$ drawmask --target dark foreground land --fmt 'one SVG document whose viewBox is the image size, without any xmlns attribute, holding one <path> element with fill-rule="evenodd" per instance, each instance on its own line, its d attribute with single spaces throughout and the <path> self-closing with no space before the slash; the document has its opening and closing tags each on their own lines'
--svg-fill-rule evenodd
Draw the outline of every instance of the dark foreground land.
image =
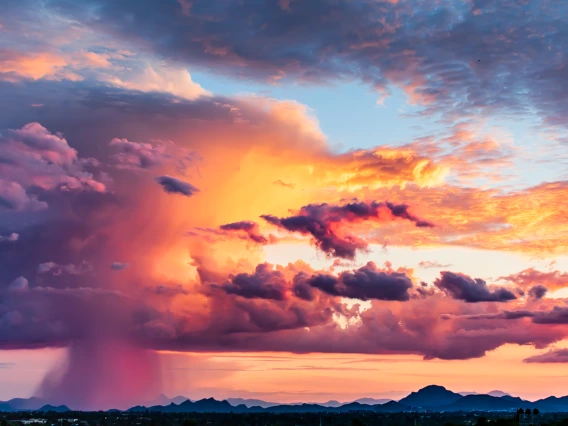
<svg viewBox="0 0 568 426">
<path fill-rule="evenodd" d="M 325 425 L 348 426 L 412 426 L 416 425 L 431 426 L 476 425 L 505 426 L 529 425 L 554 426 L 568 426 L 568 413 L 548 413 L 529 416 L 521 416 L 509 413 L 376 413 L 364 412 L 342 413 L 248 413 L 237 414 L 229 413 L 155 413 L 151 412 L 137 413 L 109 412 L 68 412 L 63 414 L 54 412 L 18 412 L 16 413 L 0 413 L 0 426 L 19 426 L 23 425 L 46 426 L 231 426 L 286 426 L 307 425 L 314 426 Z"/>
</svg>

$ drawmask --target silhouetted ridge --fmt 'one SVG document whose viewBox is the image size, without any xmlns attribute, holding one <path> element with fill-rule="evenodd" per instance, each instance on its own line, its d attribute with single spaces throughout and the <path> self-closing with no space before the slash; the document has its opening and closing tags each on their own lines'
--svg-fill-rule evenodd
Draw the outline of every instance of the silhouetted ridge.
<svg viewBox="0 0 568 426">
<path fill-rule="evenodd" d="M 516 401 L 512 401 L 498 397 L 487 395 L 467 395 L 443 408 L 446 411 L 503 411 L 514 410 L 520 407 Z"/>
<path fill-rule="evenodd" d="M 553 396 L 532 402 L 497 391 L 491 391 L 495 395 L 483 394 L 470 394 L 463 396 L 447 389 L 442 386 L 430 385 L 410 394 L 398 401 L 363 398 L 347 403 L 341 403 L 337 401 L 331 401 L 321 404 L 310 403 L 284 404 L 271 403 L 260 400 L 247 400 L 236 398 L 221 401 L 211 397 L 195 401 L 182 397 L 175 398 L 179 403 L 172 402 L 168 404 L 147 406 L 139 405 L 126 410 L 132 412 L 195 413 L 263 413 L 300 413 L 304 412 L 323 413 L 337 413 L 355 411 L 370 411 L 390 413 L 427 410 L 440 412 L 447 411 L 515 411 L 520 408 L 537 408 L 542 412 L 568 412 L 568 396 L 558 398 Z M 16 398 L 8 401 L 0 401 L 0 411 L 8 412 L 21 411 L 49 411 L 62 412 L 74 410 L 65 405 L 56 405 L 43 399 L 35 398 L 24 399 Z M 156 400 L 169 401 L 173 400 L 161 395 Z M 377 404 L 369 403 L 374 401 L 385 402 Z M 116 412 L 121 410 L 110 410 Z"/>
<path fill-rule="evenodd" d="M 46 404 L 37 410 L 37 411 L 48 412 L 50 411 L 55 412 L 66 412 L 71 411 L 67 406 L 63 405 L 55 406 L 48 404 Z"/>
<path fill-rule="evenodd" d="M 451 404 L 459 399 L 464 398 L 460 394 L 447 390 L 445 387 L 436 385 L 430 385 L 412 393 L 398 402 L 401 404 L 413 407 L 429 408 L 432 407 L 439 407 Z"/>
</svg>

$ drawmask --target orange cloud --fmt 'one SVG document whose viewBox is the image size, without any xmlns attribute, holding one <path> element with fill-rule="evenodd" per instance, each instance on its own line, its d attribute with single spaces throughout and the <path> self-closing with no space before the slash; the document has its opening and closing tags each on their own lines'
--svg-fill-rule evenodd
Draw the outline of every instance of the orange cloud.
<svg viewBox="0 0 568 426">
<path fill-rule="evenodd" d="M 61 72 L 67 63 L 64 57 L 59 54 L 55 54 L 46 52 L 36 53 L 25 53 L 13 51 L 2 50 L 0 53 L 0 73 L 5 74 L 5 78 L 9 80 L 13 79 L 17 77 L 27 78 L 35 80 L 56 75 Z M 77 80 L 71 75 L 67 75 L 72 80 Z"/>
</svg>

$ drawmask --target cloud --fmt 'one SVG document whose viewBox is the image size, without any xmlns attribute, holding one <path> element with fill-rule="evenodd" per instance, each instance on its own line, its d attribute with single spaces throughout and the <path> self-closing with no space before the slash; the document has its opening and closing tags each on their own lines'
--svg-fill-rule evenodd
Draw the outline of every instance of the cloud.
<svg viewBox="0 0 568 426">
<path fill-rule="evenodd" d="M 284 182 L 280 179 L 279 179 L 275 181 L 274 180 L 273 184 L 282 186 L 287 188 L 294 189 L 295 187 L 296 186 L 292 183 L 286 183 Z"/>
<path fill-rule="evenodd" d="M 357 299 L 365 301 L 372 299 L 376 300 L 407 301 L 410 297 L 408 292 L 412 287 L 412 280 L 402 272 L 386 272 L 381 270 L 372 262 L 368 262 L 366 265 L 354 271 L 345 271 L 337 277 L 326 274 L 318 274 L 308 277 L 302 274 L 297 276 L 294 281 L 294 291 L 297 296 L 311 301 L 314 297 L 310 288 L 319 290 L 330 295 Z"/>
<path fill-rule="evenodd" d="M 436 261 L 422 261 L 418 263 L 421 268 L 446 268 L 451 266 L 453 265 L 447 264 L 442 264 Z"/>
<path fill-rule="evenodd" d="M 19 234 L 15 233 L 10 233 L 12 234 L 5 236 L 1 236 L 0 234 L 0 242 L 13 242 L 18 241 L 19 237 Z"/>
<path fill-rule="evenodd" d="M 0 181 L 0 208 L 7 210 L 39 210 L 47 207 L 46 202 L 38 200 L 38 194 L 31 189 L 38 188 L 44 191 L 52 191 L 56 189 L 63 191 L 89 191 L 102 192 L 106 191 L 106 185 L 95 177 L 93 173 L 85 171 L 96 163 L 88 159 L 79 158 L 76 150 L 70 147 L 65 139 L 59 134 L 53 134 L 40 124 L 36 122 L 31 122 L 18 129 L 9 129 L 4 136 L 0 134 L 0 173 L 2 177 Z"/>
<path fill-rule="evenodd" d="M 47 203 L 38 200 L 36 194 L 27 194 L 25 189 L 20 184 L 0 179 L 0 210 L 13 210 L 17 211 L 26 210 L 41 210 L 47 208 Z"/>
<path fill-rule="evenodd" d="M 161 165 L 165 157 L 164 149 L 161 146 L 155 147 L 147 143 L 132 142 L 125 139 L 113 138 L 109 144 L 117 153 L 112 156 L 121 166 L 128 167 L 142 168 L 145 169 Z"/>
<path fill-rule="evenodd" d="M 309 302 L 316 300 L 318 291 L 325 295 L 336 297 L 344 297 L 366 301 L 372 300 L 406 301 L 410 299 L 409 291 L 412 287 L 412 280 L 403 272 L 379 269 L 374 263 L 370 262 L 361 268 L 351 271 L 345 271 L 337 276 L 321 272 L 274 269 L 272 265 L 265 263 L 257 265 L 254 274 L 242 273 L 230 276 L 229 281 L 222 285 L 212 284 L 212 288 L 220 288 L 228 294 L 233 294 L 252 299 L 268 299 L 282 301 L 287 300 L 290 295 Z"/>
<path fill-rule="evenodd" d="M 539 271 L 533 268 L 528 268 L 516 274 L 500 277 L 499 279 L 519 286 L 524 289 L 526 289 L 532 286 L 543 286 L 551 290 L 557 290 L 568 286 L 568 273 L 564 273 L 557 270 L 555 271 L 545 272 Z"/>
<path fill-rule="evenodd" d="M 532 356 L 523 360 L 523 362 L 528 363 L 568 363 L 568 349 L 555 349 L 557 350 L 552 350 L 542 354 Z"/>
<path fill-rule="evenodd" d="M 67 64 L 67 62 L 61 55 L 47 52 L 37 53 L 27 53 L 4 49 L 0 51 L 0 78 L 10 80 L 14 80 L 18 78 L 24 78 L 36 80 L 41 78 L 58 76 L 60 78 L 80 78 L 72 75 L 65 75 L 62 71 Z"/>
<path fill-rule="evenodd" d="M 29 285 L 28 280 L 24 277 L 21 276 L 12 281 L 8 287 L 9 291 L 23 292 L 27 291 L 29 289 Z"/>
<path fill-rule="evenodd" d="M 532 321 L 536 324 L 568 324 L 568 308 L 566 307 L 554 306 L 552 310 L 548 311 L 536 311 Z"/>
<path fill-rule="evenodd" d="M 39 274 L 51 273 L 56 276 L 62 275 L 64 273 L 72 275 L 82 275 L 93 271 L 92 265 L 87 262 L 83 262 L 78 265 L 70 264 L 64 265 L 60 265 L 54 262 L 45 262 L 38 265 L 37 272 Z"/>
<path fill-rule="evenodd" d="M 505 310 L 500 312 L 492 313 L 470 314 L 463 315 L 459 315 L 459 318 L 470 320 L 493 320 L 497 319 L 510 320 L 515 320 L 525 318 L 532 318 L 536 316 L 535 312 L 530 311 L 526 310 L 522 310 L 510 311 Z M 444 319 L 451 319 L 452 315 L 443 315 Z"/>
<path fill-rule="evenodd" d="M 156 180 L 163 188 L 167 193 L 176 193 L 184 195 L 189 197 L 193 195 L 197 192 L 199 192 L 199 190 L 189 183 L 179 179 L 167 175 L 165 176 L 160 176 L 155 178 Z"/>
<path fill-rule="evenodd" d="M 225 75 L 270 81 L 289 80 L 322 84 L 337 81 L 363 81 L 384 97 L 392 85 L 405 91 L 410 102 L 423 106 L 427 113 L 441 113 L 446 119 L 483 114 L 501 113 L 522 116 L 536 110 L 548 124 L 563 124 L 567 111 L 567 92 L 560 90 L 563 74 L 562 38 L 566 28 L 556 18 L 565 14 L 566 5 L 551 1 L 540 3 L 536 14 L 532 4 L 507 0 L 505 13 L 502 1 L 466 2 L 459 5 L 365 0 L 354 4 L 348 1 L 281 2 L 280 6 L 269 3 L 259 6 L 232 0 L 217 8 L 204 0 L 193 1 L 190 9 L 185 2 L 173 2 L 156 14 L 153 7 L 131 7 L 107 0 L 90 0 L 89 4 L 97 7 L 98 13 L 96 19 L 83 8 L 65 3 L 64 14 L 86 25 L 153 52 L 165 59 L 203 67 Z M 204 21 L 215 22 L 217 26 L 203 25 Z M 256 20 L 242 20 L 254 13 Z M 127 12 L 132 19 L 123 19 Z"/>
<path fill-rule="evenodd" d="M 196 99 L 202 96 L 210 95 L 210 93 L 192 80 L 190 73 L 185 69 L 174 69 L 163 67 L 157 70 L 153 66 L 148 66 L 139 73 L 131 74 L 123 80 L 113 75 L 105 80 L 112 85 L 126 89 L 147 92 L 158 92 L 169 93 L 176 96 L 190 100 Z"/>
<path fill-rule="evenodd" d="M 363 202 L 350 203 L 337 206 L 326 204 L 312 204 L 302 207 L 297 215 L 284 218 L 280 218 L 270 215 L 262 215 L 261 217 L 271 224 L 291 232 L 298 232 L 304 235 L 308 234 L 312 236 L 317 247 L 327 254 L 334 256 L 353 259 L 357 250 L 365 250 L 368 245 L 365 241 L 351 235 L 339 235 L 341 223 L 356 223 L 365 221 L 384 222 L 398 218 L 405 219 L 415 223 L 416 227 L 434 227 L 432 223 L 419 219 L 409 212 L 407 205 L 402 204 L 398 205 L 388 202 L 378 202 L 374 201 L 369 203 Z"/>
<path fill-rule="evenodd" d="M 232 277 L 228 282 L 219 286 L 222 290 L 229 294 L 233 294 L 252 299 L 256 298 L 278 300 L 282 300 L 286 299 L 287 282 L 282 272 L 273 269 L 272 265 L 266 263 L 257 265 L 254 274 L 250 274 L 242 273 Z"/>
<path fill-rule="evenodd" d="M 117 262 L 113 262 L 111 265 L 111 269 L 118 271 L 124 270 L 125 269 L 129 267 L 129 264 L 125 263 Z"/>
<path fill-rule="evenodd" d="M 568 308 L 561 306 L 553 306 L 551 310 L 543 310 L 533 311 L 527 310 L 505 311 L 489 314 L 484 314 L 464 315 L 463 318 L 473 320 L 487 319 L 488 320 L 495 319 L 514 320 L 524 318 L 531 318 L 534 324 L 544 324 L 555 325 L 568 324 Z"/>
<path fill-rule="evenodd" d="M 234 222 L 229 224 L 222 225 L 218 228 L 223 231 L 234 232 L 238 232 L 242 231 L 248 238 L 256 243 L 261 244 L 265 244 L 269 242 L 269 239 L 262 235 L 260 232 L 258 224 L 256 222 L 248 221 L 242 221 L 238 222 Z M 274 242 L 274 237 L 270 239 Z"/>
<path fill-rule="evenodd" d="M 455 298 L 469 303 L 486 302 L 504 302 L 516 299 L 516 296 L 510 291 L 504 288 L 498 288 L 492 291 L 487 285 L 485 281 L 480 279 L 473 279 L 465 274 L 442 271 L 441 278 L 437 278 L 434 283 L 436 287 Z"/>
<path fill-rule="evenodd" d="M 4 281 L 0 286 L 0 348 L 74 347 L 66 380 L 46 389 L 59 396 L 88 379 L 93 393 L 71 396 L 79 408 L 100 394 L 120 401 L 127 388 L 108 390 L 108 378 L 141 377 L 135 388 L 152 388 L 145 378 L 155 367 L 144 362 L 123 373 L 114 363 L 150 350 L 209 351 L 260 351 L 418 354 L 426 358 L 471 359 L 506 344 L 530 345 L 541 348 L 567 337 L 561 313 L 553 310 L 562 302 L 549 298 L 537 302 L 548 310 L 530 310 L 534 300 L 510 300 L 503 315 L 495 303 L 471 303 L 440 291 L 425 291 L 421 298 L 412 293 L 412 272 L 368 265 L 340 274 L 316 271 L 303 262 L 257 270 L 263 253 L 228 237 L 204 241 L 183 236 L 188 229 L 207 229 L 234 234 L 250 240 L 248 233 L 257 230 L 241 220 L 270 212 L 278 226 L 288 218 L 305 217 L 312 228 L 332 229 L 338 243 L 354 243 L 353 254 L 386 237 L 399 245 L 463 245 L 521 250 L 565 247 L 565 216 L 555 207 L 566 195 L 566 185 L 557 182 L 517 191 L 498 191 L 456 186 L 436 179 L 439 164 L 412 150 L 380 147 L 360 153 L 334 154 L 309 114 L 296 104 L 255 98 L 201 97 L 192 101 L 158 93 L 143 93 L 83 82 L 23 82 L 13 86 L 0 81 L 0 89 L 12 102 L 0 104 L 1 128 L 17 128 L 41 115 L 42 128 L 61 130 L 79 158 L 97 158 L 99 167 L 79 162 L 87 171 L 103 169 L 113 186 L 106 192 L 41 190 L 31 185 L 20 186 L 27 198 L 50 206 L 46 212 L 26 211 L 2 215 L 2 229 L 19 232 L 18 244 L 4 244 L 0 253 Z M 157 166 L 154 175 L 182 177 L 203 190 L 190 211 L 184 198 L 159 191 L 134 156 L 133 167 L 116 168 L 116 149 L 107 142 L 118 136 L 131 143 L 170 147 L 163 140 L 203 158 L 198 167 L 188 167 L 185 176 L 177 171 L 177 162 L 168 160 Z M 37 274 L 38 265 L 48 260 L 57 265 L 91 263 L 96 274 L 56 276 L 49 273 Z M 493 299 L 504 294 L 469 278 L 476 288 L 460 290 L 463 297 Z M 30 277 L 28 292 L 8 291 L 9 283 L 21 276 Z M 127 280 L 109 266 L 118 259 L 131 262 Z M 273 182 L 285 175 L 304 191 L 275 188 Z M 395 199 L 408 208 L 379 203 L 352 201 L 354 194 L 366 200 Z M 424 211 L 440 225 L 426 230 L 417 226 Z M 98 351 L 103 338 L 120 347 Z M 30 107 L 29 92 L 36 101 L 51 107 L 39 109 Z M 363 309 L 360 303 L 345 303 L 346 296 L 368 301 Z M 219 230 L 224 223 L 234 230 Z M 259 235 L 267 235 L 259 224 Z"/>
<path fill-rule="evenodd" d="M 530 288 L 529 293 L 530 296 L 536 298 L 534 299 L 539 299 L 543 298 L 546 294 L 548 290 L 545 286 L 541 285 L 537 285 L 535 286 Z"/>
</svg>

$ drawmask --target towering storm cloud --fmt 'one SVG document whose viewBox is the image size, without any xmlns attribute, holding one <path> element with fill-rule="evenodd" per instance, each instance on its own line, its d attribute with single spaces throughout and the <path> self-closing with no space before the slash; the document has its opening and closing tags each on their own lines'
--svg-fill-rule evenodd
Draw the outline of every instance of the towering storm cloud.
<svg viewBox="0 0 568 426">
<path fill-rule="evenodd" d="M 66 355 L 39 383 L 35 393 L 48 402 L 78 409 L 125 408 L 153 398 L 172 384 L 164 353 L 198 354 L 284 352 L 293 360 L 299 354 L 365 354 L 389 362 L 397 356 L 416 364 L 436 358 L 452 380 L 476 362 L 499 362 L 500 348 L 526 370 L 567 361 L 562 342 L 568 338 L 568 311 L 563 299 L 568 281 L 568 222 L 563 208 L 568 192 L 564 161 L 568 138 L 566 72 L 567 4 L 550 1 L 417 2 L 413 0 L 207 1 L 8 0 L 0 3 L 0 344 L 0 356 L 7 351 L 64 348 Z M 233 366 L 203 371 L 245 371 Z M 463 360 L 459 367 L 444 360 Z"/>
</svg>

